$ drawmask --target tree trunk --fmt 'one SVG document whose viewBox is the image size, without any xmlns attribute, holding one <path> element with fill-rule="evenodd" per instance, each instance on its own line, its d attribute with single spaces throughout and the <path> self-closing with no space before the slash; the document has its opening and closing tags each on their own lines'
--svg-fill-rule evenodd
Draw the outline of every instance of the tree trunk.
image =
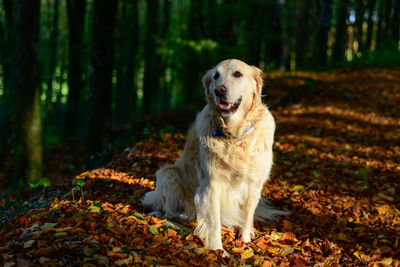
<svg viewBox="0 0 400 267">
<path fill-rule="evenodd" d="M 83 55 L 85 48 L 83 41 L 84 26 L 86 9 L 86 0 L 67 0 L 68 27 L 69 29 L 69 53 L 68 76 L 68 95 L 66 109 L 66 115 L 64 131 L 66 138 L 77 135 L 79 131 L 80 120 L 82 119 L 81 110 L 81 95 L 84 88 L 84 83 L 82 78 L 83 74 Z"/>
<path fill-rule="evenodd" d="M 129 91 L 127 87 L 126 74 L 127 61 L 131 60 L 130 59 L 128 54 L 129 46 L 129 40 L 125 37 L 129 36 L 127 28 L 129 22 L 127 16 L 128 8 L 128 4 L 126 0 L 122 0 L 119 2 L 118 13 L 118 17 L 116 30 L 115 37 L 115 65 L 117 81 L 115 91 L 115 121 L 116 125 L 120 125 L 129 121 L 130 112 L 129 110 L 131 105 L 129 95 Z"/>
<path fill-rule="evenodd" d="M 341 63 L 345 61 L 345 55 L 347 43 L 348 36 L 347 27 L 347 21 L 349 14 L 349 0 L 339 0 L 337 4 L 337 12 L 336 31 L 335 42 L 333 47 L 332 56 L 332 61 L 337 63 Z"/>
<path fill-rule="evenodd" d="M 52 103 L 52 96 L 53 90 L 52 86 L 54 78 L 54 74 L 57 62 L 57 55 L 58 33 L 58 29 L 59 7 L 59 0 L 55 0 L 53 4 L 54 6 L 52 24 L 50 31 L 50 51 L 49 74 L 47 84 L 46 98 L 48 113 L 51 109 Z"/>
<path fill-rule="evenodd" d="M 385 3 L 385 20 L 383 32 L 383 38 L 384 44 L 387 44 L 390 39 L 391 35 L 391 31 L 392 17 L 391 13 L 392 11 L 392 0 L 386 0 Z M 398 3 L 399 0 L 397 0 Z"/>
<path fill-rule="evenodd" d="M 93 6 L 92 38 L 91 55 L 90 89 L 89 100 L 89 124 L 87 144 L 88 151 L 91 155 L 103 150 L 109 142 L 109 134 L 111 127 L 112 81 L 111 83 L 114 58 L 114 34 L 116 18 L 117 4 L 117 0 L 102 1 L 104 0 L 95 0 Z"/>
<path fill-rule="evenodd" d="M 313 23 L 312 18 L 314 14 L 313 14 L 316 8 L 315 1 L 303 1 L 302 6 L 298 9 L 300 14 L 298 14 L 297 28 L 296 39 L 296 69 L 304 69 L 306 66 L 306 60 L 308 57 L 309 52 L 310 40 L 312 33 L 312 29 Z"/>
<path fill-rule="evenodd" d="M 375 0 L 368 0 L 367 6 L 368 10 L 367 30 L 367 35 L 366 39 L 365 50 L 370 50 L 371 48 L 373 32 L 374 25 L 373 18 L 373 14 L 375 6 Z"/>
<path fill-rule="evenodd" d="M 16 76 L 15 71 L 16 53 L 15 49 L 16 45 L 16 38 L 15 31 L 16 33 L 15 12 L 16 7 L 14 0 L 3 0 L 3 5 L 5 13 L 5 20 L 2 38 L 3 38 L 3 44 L 0 58 L 3 69 L 3 83 L 4 87 L 3 96 L 4 101 L 8 104 L 7 114 L 4 115 L 11 121 L 14 113 L 14 103 L 16 87 Z"/>
<path fill-rule="evenodd" d="M 200 57 L 199 53 L 191 46 L 185 46 L 183 51 L 184 57 L 184 68 L 182 72 L 182 87 L 183 101 L 187 104 L 192 104 L 201 97 L 201 75 L 204 70 L 203 66 L 204 64 L 204 59 Z M 190 19 L 188 27 L 186 34 L 186 39 L 192 42 L 198 42 L 202 37 L 202 30 L 203 26 L 201 1 L 190 1 Z"/>
<path fill-rule="evenodd" d="M 377 25 L 376 42 L 376 46 L 375 44 L 376 50 L 382 48 L 383 44 L 384 37 L 383 30 L 384 6 L 384 2 L 385 1 L 381 0 L 379 4 L 378 11 L 378 21 Z"/>
<path fill-rule="evenodd" d="M 283 18 L 284 34 L 285 36 L 283 44 L 283 62 L 285 70 L 291 70 L 292 53 L 294 50 L 295 38 L 294 38 L 296 31 L 296 0 L 289 0 L 285 2 L 283 10 L 283 14 L 284 20 Z"/>
<path fill-rule="evenodd" d="M 158 15 L 159 5 L 158 0 L 147 0 L 146 21 L 146 33 L 144 53 L 145 61 L 144 81 L 143 98 L 143 110 L 146 115 L 153 112 L 156 107 L 156 101 L 158 97 L 160 83 L 158 70 L 157 65 L 158 64 L 156 54 L 156 50 L 157 46 L 156 42 L 156 38 L 158 34 Z"/>
<path fill-rule="evenodd" d="M 394 13 L 392 25 L 391 35 L 391 39 L 394 44 L 396 49 L 398 49 L 399 36 L 400 26 L 400 1 L 395 1 L 394 9 Z"/>
<path fill-rule="evenodd" d="M 320 19 L 318 28 L 314 42 L 314 47 L 313 45 L 314 50 L 313 57 L 314 67 L 318 69 L 327 67 L 327 58 L 328 38 L 329 32 L 331 25 L 332 14 L 332 10 L 333 0 L 322 0 L 321 2 Z"/>
<path fill-rule="evenodd" d="M 363 0 L 358 0 L 356 6 L 356 18 L 355 23 L 356 39 L 358 43 L 358 52 L 362 51 L 363 49 L 364 44 L 363 43 L 363 27 L 365 8 L 365 4 Z"/>
<path fill-rule="evenodd" d="M 160 69 L 160 73 L 163 75 L 161 81 L 161 91 L 162 89 L 161 95 L 162 109 L 166 109 L 170 108 L 171 104 L 171 89 L 167 81 L 166 76 L 166 70 L 169 64 L 168 60 L 165 57 L 161 62 Z M 170 19 L 171 1 L 169 0 L 163 0 L 163 5 L 162 14 L 163 12 L 162 18 L 161 31 L 160 35 L 162 40 L 164 40 L 166 46 L 168 46 L 168 35 L 170 24 Z"/>
<path fill-rule="evenodd" d="M 116 58 L 117 80 L 116 89 L 115 112 L 117 125 L 130 122 L 133 116 L 132 112 L 136 106 L 136 89 L 134 86 L 134 76 L 135 58 L 138 48 L 138 6 L 137 8 L 138 1 L 129 1 L 125 0 L 120 2 L 120 12 L 122 12 L 121 18 L 117 29 L 119 30 L 116 39 Z"/>
<path fill-rule="evenodd" d="M 277 0 L 272 0 L 274 1 L 269 1 L 268 23 L 267 28 L 269 29 L 268 34 L 270 38 L 267 40 L 266 47 L 266 56 L 265 63 L 266 66 L 273 65 L 277 69 L 281 69 L 283 60 L 283 43 L 282 20 L 282 5 L 281 1 Z"/>
<path fill-rule="evenodd" d="M 41 90 L 40 85 L 39 54 L 39 22 L 40 0 L 22 0 L 18 2 L 17 29 L 17 96 L 17 115 L 16 119 L 17 123 L 17 136 L 16 155 L 14 168 L 15 172 L 15 178 L 12 182 L 12 185 L 19 188 L 26 185 L 37 181 L 41 178 L 42 172 L 42 132 L 41 111 L 40 94 Z"/>
</svg>

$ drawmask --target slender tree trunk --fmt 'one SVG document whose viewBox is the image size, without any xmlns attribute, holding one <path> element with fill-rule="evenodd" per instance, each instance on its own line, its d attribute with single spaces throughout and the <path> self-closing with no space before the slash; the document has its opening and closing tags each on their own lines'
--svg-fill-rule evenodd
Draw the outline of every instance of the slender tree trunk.
<svg viewBox="0 0 400 267">
<path fill-rule="evenodd" d="M 87 144 L 88 152 L 94 154 L 102 150 L 109 142 L 109 133 L 111 129 L 111 114 L 112 92 L 112 72 L 114 60 L 114 34 L 116 18 L 117 4 L 117 0 L 102 1 L 104 0 L 95 0 L 93 6 L 92 38 L 91 55 L 91 68 L 90 83 L 89 106 L 89 124 Z"/>
<path fill-rule="evenodd" d="M 283 21 L 285 36 L 285 40 L 283 44 L 283 59 L 284 69 L 287 70 L 291 70 L 292 53 L 294 50 L 294 38 L 296 30 L 296 1 L 294 0 L 287 0 L 289 1 L 285 1 L 285 8 L 283 8 L 283 13 L 284 18 Z"/>
<path fill-rule="evenodd" d="M 200 86 L 201 74 L 204 70 L 202 65 L 204 61 L 195 50 L 192 46 L 186 46 L 184 52 L 184 63 L 185 67 L 183 71 L 182 79 L 183 101 L 188 104 L 191 104 L 198 100 L 201 94 Z M 203 22 L 201 13 L 202 11 L 201 1 L 190 1 L 190 19 L 188 27 L 186 34 L 186 38 L 191 41 L 197 42 L 201 39 L 202 35 L 202 30 L 203 26 L 201 26 Z"/>
<path fill-rule="evenodd" d="M 385 1 L 381 0 L 379 4 L 378 11 L 378 21 L 377 25 L 376 42 L 376 46 L 375 44 L 376 50 L 382 48 L 383 44 L 384 37 L 383 30 L 384 6 L 384 2 Z"/>
<path fill-rule="evenodd" d="M 128 86 L 132 92 L 130 96 L 131 98 L 131 102 L 133 105 L 133 109 L 130 110 L 134 112 L 133 116 L 130 116 L 131 119 L 137 117 L 138 109 L 137 88 L 135 82 L 135 70 L 137 59 L 136 61 L 136 56 L 139 50 L 139 45 L 140 41 L 139 34 L 139 22 L 138 1 L 135 0 L 132 4 L 132 18 L 133 22 L 131 32 L 132 44 L 130 52 L 131 58 L 128 64 L 127 68 L 127 72 L 128 78 L 127 78 L 129 86 Z"/>
<path fill-rule="evenodd" d="M 53 86 L 52 86 L 54 78 L 54 74 L 57 62 L 57 55 L 58 33 L 58 29 L 59 7 L 59 0 L 55 0 L 53 4 L 53 9 L 54 7 L 53 14 L 53 18 L 52 25 L 50 31 L 50 53 L 49 72 L 49 76 L 47 81 L 47 85 L 46 98 L 48 113 L 51 108 L 52 104 L 52 102 Z"/>
<path fill-rule="evenodd" d="M 229 15 L 231 16 L 226 16 L 225 10 L 230 13 L 233 12 L 234 8 L 235 1 L 233 0 L 225 0 L 221 2 L 224 6 L 226 10 L 222 9 L 224 13 L 220 14 L 218 14 L 220 23 L 217 22 L 220 27 L 219 26 L 217 30 L 216 28 L 217 36 L 217 40 L 219 40 L 223 42 L 226 46 L 231 47 L 235 46 L 237 42 L 236 33 L 237 20 L 235 16 Z"/>
<path fill-rule="evenodd" d="M 123 124 L 130 120 L 130 115 L 131 99 L 129 96 L 130 91 L 127 87 L 127 77 L 126 68 L 129 60 L 131 60 L 128 53 L 130 44 L 128 39 L 130 36 L 127 29 L 130 22 L 127 14 L 128 12 L 128 1 L 124 0 L 119 1 L 118 16 L 121 19 L 118 19 L 117 23 L 115 41 L 115 68 L 117 72 L 117 79 L 115 95 L 115 121 L 117 125 Z"/>
<path fill-rule="evenodd" d="M 137 0 L 131 1 L 123 0 L 125 1 L 120 1 L 120 9 L 121 13 L 118 28 L 118 34 L 116 37 L 116 61 L 117 77 L 116 92 L 115 111 L 117 124 L 122 124 L 131 121 L 133 111 L 136 106 L 136 89 L 134 86 L 134 74 L 135 58 L 138 47 L 138 19 Z"/>
<path fill-rule="evenodd" d="M 266 57 L 265 61 L 267 66 L 272 65 L 277 69 L 281 69 L 283 61 L 283 43 L 282 20 L 282 3 L 278 0 L 274 0 L 270 2 L 268 17 L 268 23 L 267 28 L 271 30 L 269 30 L 269 35 L 270 39 L 266 42 Z"/>
<path fill-rule="evenodd" d="M 392 15 L 392 0 L 386 0 L 385 3 L 385 22 L 383 32 L 383 38 L 384 44 L 387 44 L 391 37 L 391 33 Z M 397 0 L 398 3 L 399 0 Z"/>
<path fill-rule="evenodd" d="M 266 26 L 265 17 L 265 7 L 257 3 L 253 3 L 250 8 L 253 10 L 251 22 L 247 21 L 247 25 L 246 37 L 248 44 L 249 49 L 247 62 L 252 65 L 259 66 L 261 59 L 261 52 L 262 36 L 268 34 L 263 34 L 263 30 Z"/>
<path fill-rule="evenodd" d="M 17 28 L 17 94 L 19 97 L 17 99 L 17 139 L 15 165 L 15 178 L 12 182 L 12 185 L 20 188 L 28 183 L 33 183 L 39 180 L 42 174 L 42 130 L 41 113 L 40 94 L 41 90 L 40 85 L 39 54 L 39 20 L 40 0 L 20 0 L 18 3 Z"/>
<path fill-rule="evenodd" d="M 147 0 L 146 21 L 146 33 L 144 53 L 145 61 L 144 81 L 143 98 L 143 110 L 146 115 L 153 112 L 156 107 L 156 102 L 159 91 L 160 82 L 159 77 L 157 66 L 158 62 L 157 63 L 156 50 L 157 46 L 156 42 L 156 38 L 158 34 L 158 16 L 159 4 L 158 0 Z"/>
<path fill-rule="evenodd" d="M 81 95 L 84 88 L 84 83 L 82 78 L 83 74 L 83 55 L 85 47 L 83 41 L 84 26 L 86 9 L 86 0 L 67 0 L 68 27 L 69 29 L 69 54 L 68 77 L 68 89 L 69 87 L 66 109 L 66 115 L 64 131 L 65 135 L 67 138 L 78 134 L 80 121 L 82 116 L 80 111 L 81 109 Z"/>
<path fill-rule="evenodd" d="M 207 0 L 206 3 L 206 11 L 204 15 L 205 17 L 204 24 L 205 32 L 205 36 L 212 39 L 217 40 L 217 36 L 216 21 L 217 21 L 216 8 L 217 5 L 216 0 Z"/>
<path fill-rule="evenodd" d="M 337 7 L 337 18 L 335 42 L 333 47 L 332 56 L 332 61 L 337 63 L 341 63 L 345 61 L 345 54 L 347 41 L 348 37 L 347 26 L 347 21 L 349 14 L 349 0 L 339 0 Z"/>
<path fill-rule="evenodd" d="M 161 61 L 160 72 L 163 75 L 161 83 L 162 83 L 161 89 L 162 91 L 161 96 L 162 108 L 164 109 L 168 109 L 171 105 L 171 90 L 170 86 L 167 81 L 166 72 L 167 67 L 168 69 L 168 62 L 167 58 L 165 58 Z M 161 31 L 160 35 L 162 40 L 164 40 L 164 42 L 168 42 L 168 35 L 170 24 L 170 19 L 171 1 L 169 0 L 163 0 L 163 12 L 162 18 Z M 165 43 L 166 46 L 168 46 L 168 43 Z"/>
<path fill-rule="evenodd" d="M 356 6 L 356 18 L 355 25 L 356 35 L 356 39 L 358 43 L 358 52 L 362 51 L 363 49 L 364 44 L 363 43 L 363 27 L 365 8 L 365 4 L 363 0 L 358 0 Z"/>
<path fill-rule="evenodd" d="M 371 48 L 373 32 L 374 25 L 373 18 L 373 14 L 376 0 L 368 0 L 367 6 L 368 10 L 367 30 L 367 35 L 366 39 L 365 50 L 370 50 Z"/>
<path fill-rule="evenodd" d="M 400 26 L 400 1 L 395 1 L 394 10 L 393 23 L 392 21 L 391 39 L 393 43 L 394 41 L 395 48 L 398 49 L 399 36 Z"/>
<path fill-rule="evenodd" d="M 327 68 L 327 57 L 328 39 L 329 31 L 331 26 L 332 14 L 332 10 L 333 0 L 322 0 L 321 2 L 320 19 L 318 28 L 314 42 L 314 47 L 313 45 L 314 50 L 313 57 L 314 67 L 318 69 L 319 68 Z"/>
<path fill-rule="evenodd" d="M 14 0 L 3 0 L 3 7 L 5 12 L 4 35 L 2 35 L 3 41 L 3 45 L 0 59 L 3 69 L 3 80 L 4 90 L 3 95 L 4 101 L 8 103 L 9 107 L 5 116 L 11 121 L 13 120 L 12 116 L 14 116 L 14 103 L 16 87 L 15 67 L 16 57 L 16 53 L 15 49 L 16 45 L 16 38 L 15 31 L 16 33 L 15 12 L 16 8 Z"/>
<path fill-rule="evenodd" d="M 308 57 L 309 52 L 310 40 L 312 33 L 312 29 L 313 23 L 312 18 L 314 14 L 313 14 L 316 8 L 314 1 L 302 1 L 302 7 L 299 7 L 299 11 L 297 24 L 296 43 L 296 69 L 304 69 L 306 66 L 306 60 Z"/>
</svg>

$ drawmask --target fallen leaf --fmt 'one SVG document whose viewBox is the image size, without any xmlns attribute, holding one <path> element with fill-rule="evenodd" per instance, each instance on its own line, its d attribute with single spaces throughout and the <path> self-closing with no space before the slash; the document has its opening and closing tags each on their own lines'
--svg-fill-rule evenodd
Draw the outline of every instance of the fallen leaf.
<svg viewBox="0 0 400 267">
<path fill-rule="evenodd" d="M 361 260 L 360 253 L 360 251 L 358 250 L 353 253 L 353 254 L 357 259 Z"/>
<path fill-rule="evenodd" d="M 62 238 L 68 236 L 68 233 L 64 232 L 56 232 L 54 235 L 54 237 L 58 239 L 58 238 Z"/>
<path fill-rule="evenodd" d="M 293 187 L 292 190 L 293 192 L 297 192 L 304 189 L 304 186 L 302 185 L 297 185 Z"/>
<path fill-rule="evenodd" d="M 58 224 L 56 223 L 46 223 L 48 222 L 44 223 L 41 227 L 40 225 L 40 228 L 42 230 L 49 228 L 53 228 Z"/>
<path fill-rule="evenodd" d="M 32 247 L 32 246 L 36 240 L 29 240 L 24 243 L 24 248 L 28 248 Z"/>
<path fill-rule="evenodd" d="M 149 228 L 149 230 L 153 235 L 157 235 L 159 233 L 157 227 L 153 225 L 152 224 Z"/>
<path fill-rule="evenodd" d="M 282 256 L 286 256 L 294 252 L 294 248 L 292 247 L 283 247 L 280 252 L 280 253 Z"/>
<path fill-rule="evenodd" d="M 100 213 L 101 209 L 100 211 L 100 206 L 96 204 L 93 204 L 89 206 L 88 209 L 90 212 L 96 213 Z"/>
<path fill-rule="evenodd" d="M 256 244 L 259 248 L 263 249 L 266 249 L 268 247 L 267 240 L 266 242 L 265 238 L 261 238 L 259 241 L 258 240 Z"/>
<path fill-rule="evenodd" d="M 250 258 L 254 256 L 254 253 L 252 248 L 250 248 L 246 249 L 241 255 L 241 258 L 242 260 Z"/>
<path fill-rule="evenodd" d="M 278 247 L 270 247 L 272 248 L 268 248 L 268 252 L 269 252 L 273 254 L 278 255 L 280 254 L 279 249 Z"/>
<path fill-rule="evenodd" d="M 375 250 L 375 253 L 379 254 L 383 254 L 388 253 L 392 251 L 392 248 L 387 246 L 383 246 Z"/>
<path fill-rule="evenodd" d="M 393 259 L 391 258 L 385 258 L 379 261 L 378 262 L 378 263 L 383 265 L 384 266 L 391 266 L 391 265 L 393 261 Z"/>
</svg>

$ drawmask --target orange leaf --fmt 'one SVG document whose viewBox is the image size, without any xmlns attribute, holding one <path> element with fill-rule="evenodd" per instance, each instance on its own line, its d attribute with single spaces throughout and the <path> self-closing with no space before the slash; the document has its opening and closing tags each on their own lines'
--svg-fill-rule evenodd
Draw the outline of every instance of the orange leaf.
<svg viewBox="0 0 400 267">
<path fill-rule="evenodd" d="M 267 240 L 266 242 L 265 238 L 261 238 L 256 244 L 259 248 L 264 249 L 266 249 L 268 247 Z"/>
<path fill-rule="evenodd" d="M 283 240 L 292 240 L 296 238 L 295 234 L 292 232 L 286 232 L 282 237 Z"/>
<path fill-rule="evenodd" d="M 18 218 L 18 222 L 21 224 L 25 224 L 25 226 L 28 222 L 28 218 L 26 216 L 22 216 Z"/>
<path fill-rule="evenodd" d="M 177 237 L 177 232 L 175 230 L 171 229 L 167 229 L 167 236 L 170 237 L 175 237 L 173 238 Z"/>
</svg>

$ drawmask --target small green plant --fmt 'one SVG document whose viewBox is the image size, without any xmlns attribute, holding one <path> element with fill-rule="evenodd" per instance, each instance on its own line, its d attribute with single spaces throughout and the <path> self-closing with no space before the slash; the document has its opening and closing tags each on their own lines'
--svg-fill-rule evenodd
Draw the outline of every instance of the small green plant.
<svg viewBox="0 0 400 267">
<path fill-rule="evenodd" d="M 74 191 L 80 191 L 81 195 L 82 201 L 84 201 L 83 186 L 85 184 L 85 180 L 75 179 L 73 183 L 74 187 L 71 189 L 72 199 L 73 197 L 73 202 L 76 202 L 75 199 Z"/>
</svg>

